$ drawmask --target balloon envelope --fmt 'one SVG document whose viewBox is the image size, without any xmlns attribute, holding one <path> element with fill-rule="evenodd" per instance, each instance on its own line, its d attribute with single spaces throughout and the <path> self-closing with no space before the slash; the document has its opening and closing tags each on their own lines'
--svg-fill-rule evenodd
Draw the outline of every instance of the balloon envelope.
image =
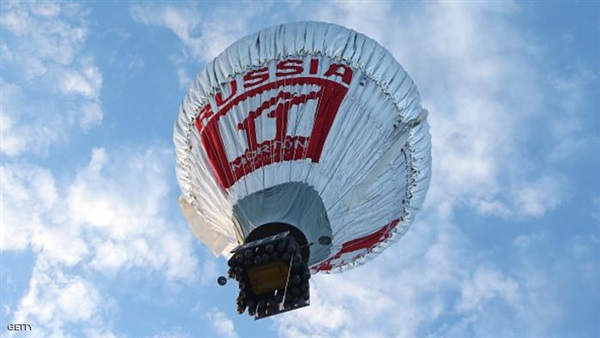
<svg viewBox="0 0 600 338">
<path fill-rule="evenodd" d="M 421 107 L 420 97 L 412 80 L 390 53 L 373 40 L 352 30 L 336 25 L 317 22 L 299 22 L 272 27 L 238 40 L 218 56 L 201 71 L 183 102 L 174 129 L 174 141 L 176 149 L 176 173 L 182 192 L 180 203 L 193 232 L 216 254 L 229 255 L 231 249 L 242 243 L 259 227 L 277 229 L 278 224 L 287 224 L 299 230 L 310 244 L 309 263 L 312 272 L 340 271 L 364 262 L 376 255 L 406 232 L 423 201 L 429 184 L 431 170 L 430 139 L 426 110 Z"/>
</svg>

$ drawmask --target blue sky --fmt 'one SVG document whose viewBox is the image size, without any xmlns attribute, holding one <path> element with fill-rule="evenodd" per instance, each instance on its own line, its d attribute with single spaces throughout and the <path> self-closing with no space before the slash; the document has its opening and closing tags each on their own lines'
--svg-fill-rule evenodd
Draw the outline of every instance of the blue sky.
<svg viewBox="0 0 600 338">
<path fill-rule="evenodd" d="M 600 337 L 600 150 L 600 2 L 592 1 L 333 2 L 329 1 L 191 2 L 1 2 L 0 80 L 1 90 L 0 140 L 1 172 L 1 336 L 9 323 L 31 323 L 34 331 L 13 336 L 226 337 L 387 336 Z M 193 237 L 177 204 L 179 189 L 175 180 L 172 129 L 181 102 L 191 82 L 207 62 L 237 38 L 280 22 L 314 19 L 337 23 L 371 36 L 388 49 L 412 76 L 430 113 L 433 154 L 433 173 L 429 194 L 410 231 L 400 241 L 368 264 L 340 275 L 315 275 L 310 307 L 259 322 L 235 313 L 236 286 L 219 287 L 214 280 L 226 270 L 224 258 L 216 258 Z"/>
</svg>

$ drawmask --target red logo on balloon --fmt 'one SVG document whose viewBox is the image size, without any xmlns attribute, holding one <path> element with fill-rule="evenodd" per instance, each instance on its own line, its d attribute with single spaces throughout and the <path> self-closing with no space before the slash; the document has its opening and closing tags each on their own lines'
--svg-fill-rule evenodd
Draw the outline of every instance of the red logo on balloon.
<svg viewBox="0 0 600 338">
<path fill-rule="evenodd" d="M 247 73 L 243 78 L 244 82 L 240 85 L 235 79 L 229 83 L 229 96 L 225 100 L 222 93 L 215 94 L 216 110 L 209 104 L 203 106 L 195 122 L 200 134 L 201 143 L 207 155 L 219 183 L 223 189 L 229 188 L 242 177 L 262 167 L 278 162 L 308 159 L 315 163 L 319 162 L 323 147 L 352 78 L 352 68 L 342 64 L 333 64 L 321 75 L 317 74 L 319 64 L 317 59 L 313 59 L 304 67 L 305 61 L 292 59 L 279 62 L 276 66 L 275 79 L 270 79 L 271 75 L 266 67 Z M 314 108 L 310 131 L 302 135 L 295 130 L 290 130 L 289 125 L 295 126 L 297 119 L 303 118 L 297 114 L 312 114 L 311 110 L 298 108 L 309 104 Z M 243 86 L 247 90 L 237 95 L 237 88 Z"/>
</svg>

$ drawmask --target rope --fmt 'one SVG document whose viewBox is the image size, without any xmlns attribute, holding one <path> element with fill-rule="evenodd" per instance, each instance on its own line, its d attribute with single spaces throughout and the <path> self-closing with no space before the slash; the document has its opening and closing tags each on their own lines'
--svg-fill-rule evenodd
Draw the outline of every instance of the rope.
<svg viewBox="0 0 600 338">
<path fill-rule="evenodd" d="M 290 262 L 288 270 L 288 274 L 284 291 L 282 303 L 285 303 L 285 301 L 289 284 L 291 273 L 291 267 L 292 269 L 294 255 L 291 255 Z"/>
</svg>

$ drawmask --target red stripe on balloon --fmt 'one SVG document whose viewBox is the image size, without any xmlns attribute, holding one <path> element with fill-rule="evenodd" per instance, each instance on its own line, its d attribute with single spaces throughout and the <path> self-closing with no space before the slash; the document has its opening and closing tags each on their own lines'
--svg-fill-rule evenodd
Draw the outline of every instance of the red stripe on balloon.
<svg viewBox="0 0 600 338">
<path fill-rule="evenodd" d="M 333 264 L 333 261 L 340 258 L 344 254 L 360 250 L 371 250 L 378 244 L 383 242 L 391 236 L 391 232 L 398 224 L 400 220 L 396 219 L 381 228 L 375 232 L 360 238 L 359 238 L 343 243 L 339 252 L 314 268 L 317 272 L 322 271 L 328 271 L 337 266 L 341 266 L 342 262 Z M 352 258 L 357 259 L 359 255 Z"/>
</svg>

